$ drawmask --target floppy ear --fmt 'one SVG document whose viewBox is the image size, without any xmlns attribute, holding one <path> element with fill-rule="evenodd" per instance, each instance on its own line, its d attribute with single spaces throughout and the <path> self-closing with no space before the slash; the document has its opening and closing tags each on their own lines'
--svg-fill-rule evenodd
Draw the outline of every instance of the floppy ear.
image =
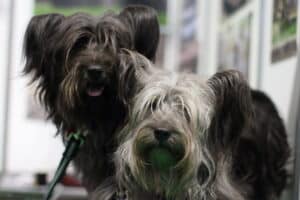
<svg viewBox="0 0 300 200">
<path fill-rule="evenodd" d="M 44 15 L 34 16 L 30 21 L 25 34 L 24 41 L 24 54 L 26 61 L 24 72 L 26 74 L 33 73 L 33 80 L 37 80 L 48 73 L 50 66 L 46 66 L 45 63 L 50 64 L 50 59 L 47 54 L 49 50 L 49 45 L 54 42 L 53 39 L 55 35 L 59 30 L 59 26 L 63 20 L 65 16 L 58 14 L 50 14 Z"/>
<path fill-rule="evenodd" d="M 144 85 L 144 82 L 149 75 L 152 71 L 153 67 L 151 62 L 147 58 L 140 54 L 123 48 L 120 54 L 120 62 L 118 66 L 119 67 L 118 72 L 119 70 L 118 77 L 119 82 L 118 85 L 119 97 L 123 102 L 126 105 L 128 105 L 132 99 Z"/>
<path fill-rule="evenodd" d="M 208 83 L 215 95 L 215 113 L 212 120 L 209 130 L 209 136 L 210 140 L 216 148 L 221 147 L 223 150 L 224 146 L 226 148 L 236 144 L 244 128 L 247 127 L 252 115 L 252 104 L 251 100 L 250 89 L 247 83 L 240 72 L 232 70 L 216 73 L 212 78 L 209 79 Z"/>
<path fill-rule="evenodd" d="M 129 27 L 130 31 L 133 35 L 134 41 L 134 49 L 149 59 L 153 61 L 155 60 L 155 56 L 157 48 L 159 41 L 159 36 L 160 32 L 159 28 L 159 24 L 156 11 L 153 8 L 145 6 L 136 5 L 134 6 L 130 6 L 125 8 L 119 15 L 120 20 L 124 22 L 125 25 Z"/>
<path fill-rule="evenodd" d="M 50 108 L 55 100 L 55 96 L 57 92 L 56 87 L 57 82 L 55 74 L 58 74 L 55 67 L 55 61 L 52 56 L 52 46 L 57 44 L 55 38 L 57 33 L 64 18 L 64 15 L 54 14 L 50 14 L 46 15 L 41 15 L 33 17 L 30 22 L 27 28 L 24 39 L 24 55 L 26 63 L 25 62 L 24 74 L 32 74 L 32 82 L 37 81 L 39 99 L 45 104 L 46 108 Z"/>
</svg>

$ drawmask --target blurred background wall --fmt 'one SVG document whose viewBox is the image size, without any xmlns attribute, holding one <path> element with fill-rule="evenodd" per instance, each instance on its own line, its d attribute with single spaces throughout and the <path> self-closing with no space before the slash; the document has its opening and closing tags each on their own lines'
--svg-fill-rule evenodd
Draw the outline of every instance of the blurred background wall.
<svg viewBox="0 0 300 200">
<path fill-rule="evenodd" d="M 0 2 L 0 42 L 3 46 L 3 48 L 0 48 L 0 112 L 0 146 L 2 147 L 0 151 L 0 170 L 3 170 L 4 162 L 4 151 L 5 141 L 4 143 L 7 123 L 7 103 L 8 97 L 7 99 L 8 93 L 8 76 L 9 47 L 9 43 L 10 39 L 9 35 L 10 29 L 10 3 L 8 0 L 4 0 Z"/>
<path fill-rule="evenodd" d="M 109 10 L 117 12 L 123 7 L 129 4 L 144 4 L 157 8 L 161 27 L 161 39 L 157 57 L 157 66 L 173 71 L 187 71 L 197 73 L 206 77 L 210 76 L 219 70 L 234 68 L 243 72 L 253 88 L 260 89 L 266 92 L 273 100 L 277 106 L 288 128 L 290 145 L 294 146 L 295 140 L 293 125 L 296 120 L 295 107 L 300 102 L 294 100 L 298 86 L 296 82 L 300 77 L 296 75 L 297 63 L 296 49 L 297 29 L 297 16 L 299 4 L 298 0 L 157 0 L 87 0 L 0 0 L 0 63 L 0 171 L 7 173 L 22 173 L 53 172 L 60 158 L 63 148 L 60 138 L 55 138 L 55 127 L 46 120 L 45 114 L 34 96 L 34 86 L 28 86 L 28 77 L 22 77 L 22 70 L 23 66 L 22 53 L 23 34 L 30 19 L 33 15 L 54 12 L 58 12 L 68 15 L 78 11 L 87 12 L 94 15 L 101 15 Z"/>
</svg>

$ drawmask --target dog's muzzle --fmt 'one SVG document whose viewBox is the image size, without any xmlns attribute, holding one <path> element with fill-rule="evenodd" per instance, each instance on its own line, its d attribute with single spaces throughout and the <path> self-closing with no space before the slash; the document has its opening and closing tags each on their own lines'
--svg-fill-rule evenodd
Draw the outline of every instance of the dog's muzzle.
<svg viewBox="0 0 300 200">
<path fill-rule="evenodd" d="M 145 130 L 140 131 L 139 135 L 136 139 L 135 143 L 136 148 L 135 150 L 139 159 L 144 161 L 150 166 L 157 170 L 162 171 L 168 170 L 168 169 L 173 167 L 183 158 L 184 152 L 184 146 L 180 140 L 180 136 L 178 134 L 166 129 L 159 128 L 155 129 L 150 128 L 146 128 Z"/>
<path fill-rule="evenodd" d="M 96 65 L 92 65 L 87 68 L 84 73 L 84 76 L 87 81 L 87 85 L 86 92 L 88 96 L 93 97 L 98 97 L 102 95 L 105 88 L 105 86 L 107 83 L 107 78 L 104 71 L 103 71 L 101 66 Z"/>
</svg>

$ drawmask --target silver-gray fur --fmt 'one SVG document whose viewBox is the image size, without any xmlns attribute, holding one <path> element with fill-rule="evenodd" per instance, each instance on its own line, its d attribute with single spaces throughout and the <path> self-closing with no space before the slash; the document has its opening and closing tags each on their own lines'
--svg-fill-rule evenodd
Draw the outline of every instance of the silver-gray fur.
<svg viewBox="0 0 300 200">
<path fill-rule="evenodd" d="M 134 200 L 142 199 L 147 200 L 161 199 L 174 200 L 220 200 L 244 200 L 245 198 L 234 182 L 232 175 L 232 159 L 228 154 L 221 152 L 216 156 L 209 146 L 212 136 L 210 136 L 212 120 L 216 121 L 216 117 L 218 110 L 219 99 L 215 85 L 222 85 L 222 76 L 202 81 L 199 76 L 188 74 L 172 74 L 154 69 L 150 61 L 137 53 L 128 51 L 130 59 L 124 64 L 133 67 L 136 80 L 136 94 L 129 106 L 129 119 L 124 127 L 117 136 L 118 148 L 114 155 L 116 175 L 109 180 L 110 184 L 101 184 L 93 195 L 93 200 L 108 200 L 122 198 L 115 194 L 126 191 L 125 199 Z M 164 142 L 163 147 L 169 150 L 176 159 L 176 164 L 170 168 L 167 172 L 163 172 L 153 167 L 149 161 L 148 154 L 152 149 L 162 145 L 155 137 L 156 130 L 163 130 L 169 133 L 170 137 Z M 238 72 L 230 71 L 230 76 L 238 83 L 242 77 Z"/>
</svg>

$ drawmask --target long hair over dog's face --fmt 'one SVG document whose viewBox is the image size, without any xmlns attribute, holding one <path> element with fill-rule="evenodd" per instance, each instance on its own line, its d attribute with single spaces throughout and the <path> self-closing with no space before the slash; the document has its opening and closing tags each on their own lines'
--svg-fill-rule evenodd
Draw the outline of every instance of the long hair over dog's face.
<svg viewBox="0 0 300 200">
<path fill-rule="evenodd" d="M 139 52 L 151 60 L 154 60 L 159 37 L 159 28 L 155 11 L 151 8 L 140 6 L 133 6 L 125 9 L 119 14 L 108 14 L 100 18 L 81 13 L 66 17 L 59 14 L 42 15 L 33 17 L 28 26 L 25 37 L 25 51 L 26 65 L 24 71 L 33 75 L 33 80 L 38 82 L 38 92 L 40 99 L 47 109 L 50 118 L 52 118 L 57 126 L 76 127 L 84 128 L 93 120 L 101 121 L 106 120 L 117 120 L 123 116 L 125 111 L 123 104 L 124 100 L 119 94 L 121 76 L 120 78 L 119 72 L 124 70 L 119 68 L 120 59 L 122 56 L 122 49 L 129 49 Z M 153 34 L 150 36 L 143 31 L 149 31 L 150 28 Z M 153 42 L 146 46 L 144 40 Z M 116 118 L 114 113 L 118 113 Z"/>
<path fill-rule="evenodd" d="M 123 130 L 125 134 L 120 136 L 122 141 L 117 154 L 118 161 L 125 163 L 118 163 L 119 169 L 119 173 L 123 175 L 123 181 L 131 181 L 132 177 L 143 189 L 157 193 L 163 193 L 168 196 L 184 190 L 194 182 L 197 176 L 198 168 L 201 164 L 210 165 L 210 162 L 201 148 L 201 144 L 205 139 L 210 122 L 212 113 L 212 91 L 194 77 L 188 76 L 182 76 L 178 78 L 170 77 L 165 75 L 157 74 L 147 78 L 145 86 L 138 94 L 134 100 L 134 104 L 128 126 Z M 165 171 L 154 166 L 151 160 L 151 152 L 155 151 L 158 149 L 167 152 L 173 161 L 173 165 L 170 170 Z M 130 175 L 125 171 L 129 169 Z"/>
<path fill-rule="evenodd" d="M 235 71 L 231 71 L 217 74 L 206 81 L 200 81 L 198 76 L 179 74 L 172 75 L 152 70 L 145 70 L 140 72 L 138 82 L 141 88 L 133 99 L 130 105 L 129 121 L 125 127 L 118 136 L 118 148 L 115 154 L 116 178 L 120 188 L 124 188 L 132 195 L 141 191 L 155 194 L 164 199 L 187 199 L 191 200 L 198 199 L 244 199 L 235 184 L 231 172 L 232 161 L 231 156 L 242 129 L 246 126 L 251 114 L 250 91 L 242 76 Z M 131 60 L 141 59 L 140 63 L 144 63 L 144 69 L 152 68 L 147 59 L 140 56 Z M 234 124 L 234 120 L 239 120 L 241 124 Z"/>
</svg>

